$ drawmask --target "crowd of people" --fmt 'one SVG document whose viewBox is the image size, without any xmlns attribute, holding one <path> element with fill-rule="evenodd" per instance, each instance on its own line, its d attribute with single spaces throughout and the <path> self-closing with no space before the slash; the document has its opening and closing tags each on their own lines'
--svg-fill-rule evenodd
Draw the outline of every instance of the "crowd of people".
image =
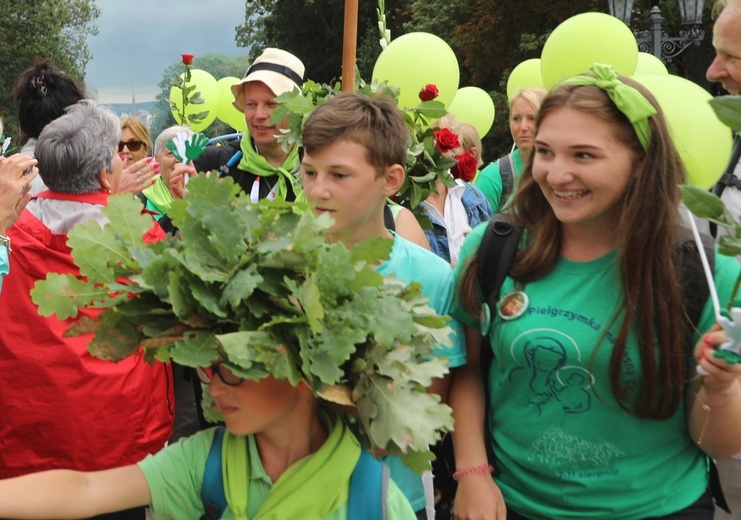
<svg viewBox="0 0 741 520">
<path fill-rule="evenodd" d="M 178 160 L 166 143 L 177 135 L 193 135 L 187 127 L 169 127 L 154 139 L 138 118 L 120 118 L 87 98 L 81 87 L 43 60 L 21 75 L 16 92 L 23 150 L 0 161 L 0 366 L 5 375 L 0 380 L 0 518 L 55 518 L 144 519 L 148 507 L 156 518 L 369 518 L 382 508 L 384 519 L 434 518 L 436 503 L 428 481 L 391 456 L 375 453 L 389 471 L 380 495 L 364 497 L 367 507 L 358 515 L 354 481 L 365 456 L 349 427 L 303 383 L 296 386 L 271 374 L 258 381 L 243 378 L 219 362 L 195 370 L 133 356 L 115 364 L 92 356 L 86 347 L 90 337 L 64 334 L 74 320 L 40 315 L 30 296 L 34 283 L 52 273 L 80 274 L 81 259 L 73 257 L 66 237 L 74 225 L 107 221 L 102 211 L 112 193 L 128 193 L 139 198 L 153 222 L 144 239 L 154 241 L 178 232 L 167 214 L 174 200 L 185 197 L 188 178 L 209 171 L 231 177 L 252 200 L 305 198 L 317 213 L 334 217 L 325 239 L 352 248 L 370 237 L 393 240 L 390 258 L 375 268 L 380 274 L 419 284 L 436 313 L 450 317 L 451 345 L 434 351 L 447 359 L 451 371 L 428 388 L 451 406 L 455 420 L 451 449 L 434 449 L 447 464 L 436 466 L 435 480 L 454 482 L 453 489 L 437 490 L 439 519 L 741 519 L 741 479 L 733 455 L 741 452 L 741 367 L 713 354 L 728 339 L 719 326 L 699 259 L 701 249 L 712 256 L 714 288 L 722 304 L 741 306 L 741 295 L 733 293 L 741 273 L 739 260 L 696 245 L 678 212 L 684 168 L 659 105 L 646 88 L 601 63 L 551 89 L 526 88 L 509 100 L 513 152 L 486 166 L 473 180 L 440 181 L 423 206 L 434 227 L 424 231 L 412 213 L 389 202 L 404 183 L 408 133 L 403 114 L 390 99 L 355 93 L 340 93 L 318 106 L 305 123 L 301 143 L 285 151 L 276 138 L 288 122 L 270 123 L 277 96 L 301 87 L 306 75 L 301 59 L 284 50 L 268 48 L 233 87 L 234 105 L 244 112 L 247 128 L 240 139 L 210 147 L 190 165 Z M 720 0 L 713 39 L 717 54 L 706 75 L 735 95 L 741 93 L 741 0 Z M 493 264 L 488 237 L 492 214 L 506 212 L 515 247 Z M 436 123 L 459 136 L 461 146 L 449 155 L 471 152 L 481 168 L 481 140 L 472 126 L 448 116 Z M 204 499 L 208 465 L 216 444 L 220 449 L 224 503 L 213 508 Z M 225 429 L 214 428 L 203 419 L 200 393 L 206 391 L 223 417 Z M 723 200 L 741 200 L 737 173 L 724 176 Z M 488 271 L 504 273 L 491 298 L 481 276 Z M 721 485 L 711 477 L 717 459 Z M 698 364 L 708 375 L 695 376 Z"/>
</svg>

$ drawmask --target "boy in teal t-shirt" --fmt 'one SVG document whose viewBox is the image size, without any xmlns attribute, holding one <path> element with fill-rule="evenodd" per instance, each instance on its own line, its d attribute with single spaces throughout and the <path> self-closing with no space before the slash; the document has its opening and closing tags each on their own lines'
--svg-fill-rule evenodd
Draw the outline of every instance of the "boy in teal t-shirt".
<svg viewBox="0 0 741 520">
<path fill-rule="evenodd" d="M 423 296 L 428 297 L 430 306 L 439 314 L 448 315 L 454 292 L 452 271 L 447 263 L 432 253 L 390 232 L 384 225 L 383 208 L 387 199 L 398 192 L 404 180 L 407 134 L 402 113 L 390 100 L 357 94 L 341 94 L 317 108 L 307 121 L 303 133 L 304 154 L 301 165 L 304 192 L 307 201 L 315 206 L 317 213 L 331 213 L 336 223 L 326 234 L 329 240 L 343 241 L 349 248 L 368 238 L 395 238 L 390 259 L 377 267 L 378 272 L 384 275 L 394 275 L 406 282 L 420 282 Z M 395 458 L 389 457 L 386 461 L 391 468 L 391 475 L 418 513 L 424 510 L 425 501 L 421 478 Z M 437 354 L 447 356 L 451 367 L 464 365 L 466 358 L 464 341 L 459 322 L 452 320 L 451 326 L 456 332 L 452 347 L 439 349 Z M 446 399 L 448 383 L 447 378 L 435 381 L 430 390 Z"/>
</svg>

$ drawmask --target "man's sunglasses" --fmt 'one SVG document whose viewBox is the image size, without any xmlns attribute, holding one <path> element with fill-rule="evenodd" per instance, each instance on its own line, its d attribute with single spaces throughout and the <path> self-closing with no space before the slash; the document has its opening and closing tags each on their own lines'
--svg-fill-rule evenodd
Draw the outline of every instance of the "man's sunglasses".
<svg viewBox="0 0 741 520">
<path fill-rule="evenodd" d="M 139 151 L 144 143 L 142 141 L 133 139 L 126 142 L 118 142 L 118 153 L 122 152 L 124 147 L 127 147 L 131 152 L 135 152 Z"/>
</svg>

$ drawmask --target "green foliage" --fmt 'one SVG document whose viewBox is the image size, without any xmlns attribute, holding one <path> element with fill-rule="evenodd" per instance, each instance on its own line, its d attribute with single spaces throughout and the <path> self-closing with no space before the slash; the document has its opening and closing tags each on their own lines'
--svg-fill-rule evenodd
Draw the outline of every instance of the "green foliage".
<svg viewBox="0 0 741 520">
<path fill-rule="evenodd" d="M 706 219 L 728 230 L 728 234 L 722 236 L 718 239 L 719 253 L 729 256 L 741 255 L 741 219 L 730 212 L 717 195 L 693 186 L 684 185 L 680 187 L 683 202 L 693 214 L 702 219 Z"/>
<path fill-rule="evenodd" d="M 88 36 L 97 34 L 98 30 L 94 22 L 101 12 L 93 0 L 0 0 L 0 11 L 2 18 L 0 25 L 0 56 L 0 115 L 6 123 L 5 135 L 12 135 L 14 144 L 19 138 L 15 124 L 17 108 L 13 94 L 16 81 L 22 72 L 31 66 L 37 58 L 50 58 L 53 64 L 69 76 L 81 82 L 84 78 L 85 68 L 91 57 L 86 41 Z"/>
<path fill-rule="evenodd" d="M 727 126 L 736 131 L 741 131 L 741 104 L 738 96 L 722 96 L 711 99 L 709 102 L 715 111 L 718 118 Z"/>
<path fill-rule="evenodd" d="M 95 333 L 89 347 L 93 355 L 116 361 L 145 349 L 148 361 L 171 359 L 186 366 L 206 366 L 220 359 L 238 375 L 256 380 L 272 375 L 296 385 L 304 379 L 319 396 L 330 395 L 337 387 L 346 388 L 358 413 L 347 418 L 369 447 L 387 449 L 418 471 L 429 468 L 427 446 L 438 440 L 440 431 L 453 429 L 450 409 L 424 390 L 434 379 L 447 373 L 447 359 L 433 355 L 434 347 L 449 345 L 447 319 L 434 313 L 416 284 L 407 285 L 392 277 L 385 278 L 371 268 L 388 258 L 393 241 L 374 238 L 350 250 L 342 243 L 327 243 L 322 235 L 333 223 L 328 215 L 315 216 L 305 204 L 263 200 L 254 205 L 230 178 L 194 177 L 184 200 L 175 200 L 170 214 L 180 234 L 152 244 L 143 244 L 141 237 L 151 224 L 151 218 L 141 214 L 141 203 L 127 195 L 115 195 L 103 212 L 110 222 L 102 228 L 96 223 L 76 226 L 68 235 L 73 257 L 84 279 L 53 274 L 36 284 L 31 296 L 43 315 L 56 314 L 61 320 L 75 316 L 84 308 L 103 309 L 96 319 L 84 318 L 71 327 L 74 334 Z M 206 410 L 210 417 L 218 417 L 214 410 Z"/>
</svg>

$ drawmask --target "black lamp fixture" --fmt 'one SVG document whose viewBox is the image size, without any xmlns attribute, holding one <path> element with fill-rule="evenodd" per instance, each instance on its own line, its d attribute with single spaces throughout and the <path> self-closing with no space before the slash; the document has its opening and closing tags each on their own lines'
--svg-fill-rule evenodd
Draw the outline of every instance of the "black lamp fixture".
<svg viewBox="0 0 741 520">
<path fill-rule="evenodd" d="M 655 4 L 649 17 L 650 29 L 643 31 L 634 31 L 638 44 L 639 51 L 650 53 L 666 63 L 670 62 L 689 46 L 693 44 L 699 46 L 706 33 L 701 29 L 704 0 L 677 0 L 679 9 L 682 27 L 677 37 L 671 37 L 666 33 L 662 31 L 663 18 L 659 7 Z M 610 14 L 618 18 L 630 27 L 634 0 L 608 0 Z"/>
</svg>

